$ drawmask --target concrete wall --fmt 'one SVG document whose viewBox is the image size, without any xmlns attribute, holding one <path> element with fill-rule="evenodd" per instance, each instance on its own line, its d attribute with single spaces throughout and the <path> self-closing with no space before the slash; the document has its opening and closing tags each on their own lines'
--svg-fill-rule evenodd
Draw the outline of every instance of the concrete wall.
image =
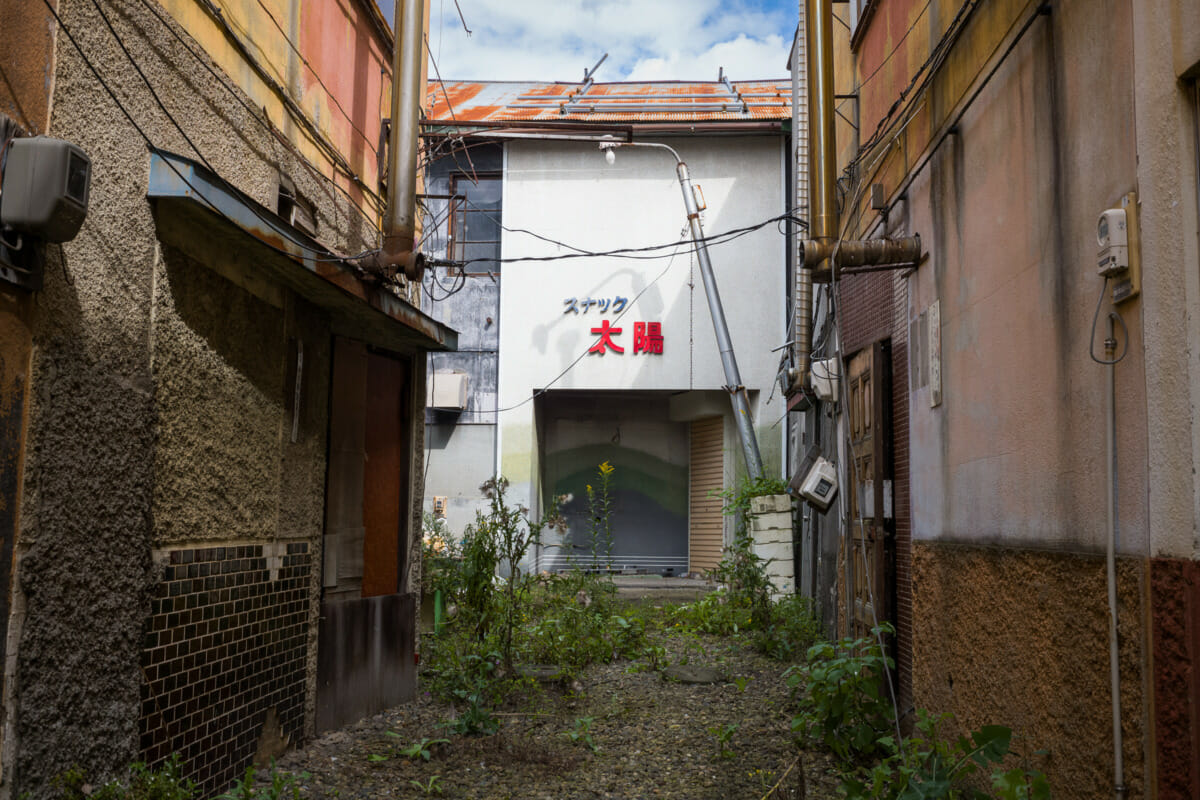
<svg viewBox="0 0 1200 800">
<path fill-rule="evenodd" d="M 538 465 L 532 403 L 532 392 L 550 385 L 563 390 L 665 390 L 718 389 L 725 383 L 702 285 L 685 247 L 676 258 L 651 261 L 604 258 L 505 264 L 501 294 L 500 399 L 500 414 L 501 472 L 513 482 L 514 498 L 529 505 Z M 574 247 L 595 251 L 669 243 L 679 239 L 685 218 L 672 158 L 665 151 L 631 148 L 618 150 L 615 165 L 608 165 L 593 143 L 510 142 L 506 149 L 504 212 L 507 227 L 525 228 Z M 757 424 L 766 429 L 784 412 L 781 400 L 770 412 L 763 406 L 774 381 L 778 357 L 768 351 L 783 342 L 783 310 L 776 305 L 785 294 L 785 240 L 771 224 L 732 243 L 711 248 L 712 259 L 743 381 L 758 396 Z M 757 223 L 780 214 L 784 206 L 783 143 L 779 138 L 687 138 L 670 140 L 688 164 L 694 181 L 701 185 L 708 205 L 703 224 L 710 234 Z M 587 355 L 555 382 L 555 378 L 597 340 L 590 331 L 605 319 L 624 332 L 615 340 L 626 352 Z M 664 340 L 663 355 L 632 354 L 633 322 L 661 321 Z M 512 233 L 505 238 L 503 257 L 561 255 L 569 249 Z M 622 320 L 593 306 L 583 313 L 569 313 L 565 300 L 603 299 L 611 302 L 619 296 L 629 302 Z M 779 472 L 782 433 L 776 427 L 760 440 L 771 473 Z"/>
</svg>

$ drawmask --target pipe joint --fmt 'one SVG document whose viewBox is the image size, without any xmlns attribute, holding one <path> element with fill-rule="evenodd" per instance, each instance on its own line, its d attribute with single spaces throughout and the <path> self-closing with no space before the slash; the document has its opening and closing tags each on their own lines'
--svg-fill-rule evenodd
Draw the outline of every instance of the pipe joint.
<svg viewBox="0 0 1200 800">
<path fill-rule="evenodd" d="M 425 256 L 413 248 L 412 237 L 387 237 L 382 249 L 358 259 L 352 259 L 349 263 L 361 269 L 368 274 L 384 280 L 394 280 L 399 273 L 411 281 L 421 281 L 427 264 Z"/>
</svg>

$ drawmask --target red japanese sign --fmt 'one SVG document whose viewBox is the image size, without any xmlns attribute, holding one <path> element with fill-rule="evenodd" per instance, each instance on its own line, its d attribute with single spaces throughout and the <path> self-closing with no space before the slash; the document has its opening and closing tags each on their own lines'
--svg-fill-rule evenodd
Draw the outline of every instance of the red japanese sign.
<svg viewBox="0 0 1200 800">
<path fill-rule="evenodd" d="M 634 322 L 633 354 L 641 353 L 659 355 L 663 353 L 664 340 L 660 322 Z M 600 337 L 589 349 L 588 352 L 603 355 L 609 350 L 624 355 L 625 349 L 617 344 L 613 337 L 618 336 L 623 332 L 623 328 L 613 327 L 608 320 L 602 320 L 600 327 L 590 329 L 592 334 Z"/>
</svg>

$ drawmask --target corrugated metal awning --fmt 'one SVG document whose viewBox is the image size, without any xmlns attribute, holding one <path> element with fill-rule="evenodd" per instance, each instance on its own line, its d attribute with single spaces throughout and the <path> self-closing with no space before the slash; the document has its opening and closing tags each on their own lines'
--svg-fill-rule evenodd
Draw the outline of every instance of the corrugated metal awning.
<svg viewBox="0 0 1200 800">
<path fill-rule="evenodd" d="M 199 164 L 168 151 L 152 150 L 148 197 L 154 201 L 159 237 L 202 263 L 236 267 L 256 277 L 283 284 L 330 313 L 334 332 L 397 351 L 457 350 L 457 333 L 378 285 L 366 283 L 324 247 Z"/>
</svg>

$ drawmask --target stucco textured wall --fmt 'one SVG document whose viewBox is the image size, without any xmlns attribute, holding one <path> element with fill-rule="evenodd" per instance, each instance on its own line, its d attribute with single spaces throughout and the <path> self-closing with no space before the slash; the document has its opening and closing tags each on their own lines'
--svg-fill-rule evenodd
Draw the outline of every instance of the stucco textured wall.
<svg viewBox="0 0 1200 800">
<path fill-rule="evenodd" d="M 1026 755 L 1045 748 L 1050 754 L 1031 762 L 1046 771 L 1056 798 L 1096 798 L 1111 794 L 1113 781 L 1107 595 L 1104 558 L 1067 554 L 915 542 L 913 548 L 914 639 L 913 676 L 916 706 L 939 712 L 953 712 L 964 731 L 986 724 L 1011 725 L 1018 746 Z M 1142 608 L 1145 577 L 1141 561 L 1118 560 L 1122 727 L 1129 797 L 1143 797 L 1144 676 L 1145 644 Z"/>
<path fill-rule="evenodd" d="M 160 576 L 151 561 L 151 550 L 193 543 L 303 539 L 320 559 L 330 330 L 325 316 L 278 287 L 249 291 L 157 241 L 156 219 L 146 198 L 149 155 L 142 141 L 97 83 L 73 46 L 60 37 L 50 134 L 79 143 L 94 161 L 89 217 L 76 241 L 49 249 L 45 290 L 38 297 L 34 333 L 24 505 L 18 547 L 18 603 L 23 612 L 15 687 L 16 745 L 10 787 L 41 797 L 53 776 L 75 763 L 99 780 L 137 758 L 140 672 L 138 665 L 151 588 Z M 212 78 L 141 3 L 119 1 L 105 5 L 119 34 L 178 122 L 219 172 L 258 202 L 274 208 L 279 170 L 285 171 L 318 207 L 318 238 L 337 250 L 358 251 L 370 238 L 370 224 L 298 162 L 289 149 L 256 123 L 225 85 Z M 63 0 L 59 11 L 90 59 L 117 88 L 122 101 L 157 145 L 196 158 L 196 154 L 159 110 L 90 3 Z M 295 338 L 305 340 L 305 373 L 298 441 L 290 442 Z M 313 725 L 317 604 L 311 605 L 305 730 Z M 319 574 L 314 571 L 310 592 L 319 597 Z"/>
</svg>

